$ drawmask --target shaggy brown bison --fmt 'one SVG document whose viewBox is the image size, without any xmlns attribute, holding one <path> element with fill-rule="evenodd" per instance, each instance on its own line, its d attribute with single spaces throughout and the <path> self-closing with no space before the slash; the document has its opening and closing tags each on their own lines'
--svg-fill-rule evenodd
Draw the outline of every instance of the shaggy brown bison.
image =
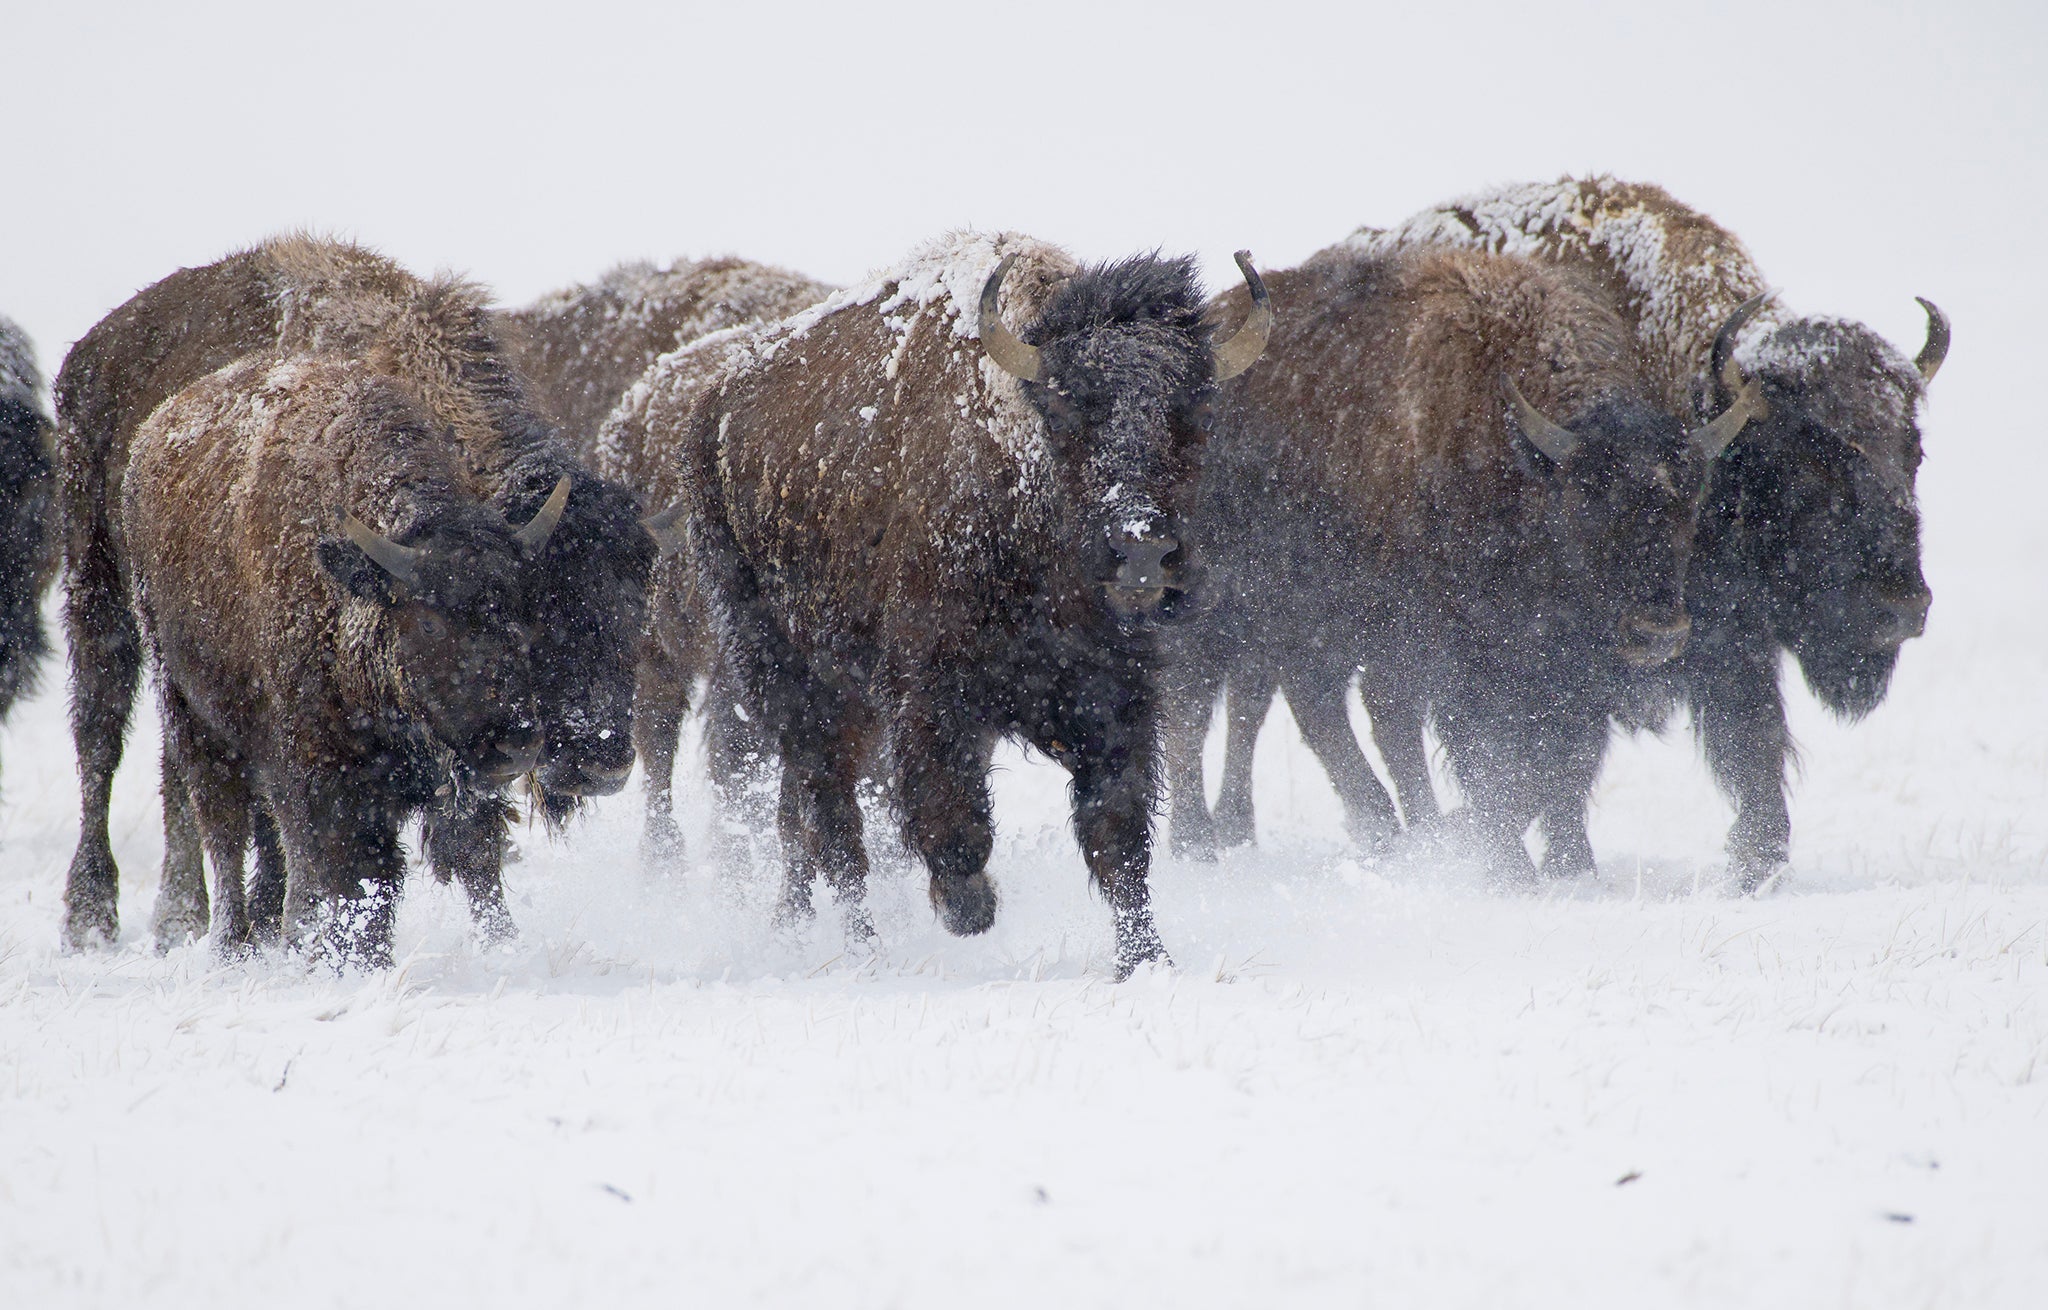
<svg viewBox="0 0 2048 1310">
<path fill-rule="evenodd" d="M 656 359 L 713 332 L 769 322 L 821 301 L 835 289 L 783 269 L 722 257 L 658 270 L 643 264 L 617 268 L 596 284 L 553 293 L 525 309 L 499 315 L 507 348 L 542 404 L 560 418 L 567 436 L 594 470 L 638 492 L 649 505 L 671 506 L 677 495 L 674 450 L 651 438 L 645 418 L 653 396 L 697 383 L 690 366 Z M 673 863 L 683 854 L 682 835 L 673 818 L 672 784 L 679 733 L 699 677 L 707 681 L 705 736 L 712 780 L 722 799 L 749 794 L 770 752 L 751 723 L 735 714 L 730 691 L 716 672 L 715 645 L 684 553 L 670 550 L 657 560 L 649 583 L 647 624 L 636 683 L 633 731 L 647 793 L 645 854 L 654 862 Z"/>
<path fill-rule="evenodd" d="M 1336 249 L 1270 279 L 1278 319 L 1267 366 L 1220 390 L 1197 523 L 1219 594 L 1216 623 L 1189 631 L 1167 738 L 1176 839 L 1199 852 L 1209 840 L 1198 753 L 1208 708 L 1226 672 L 1246 715 L 1261 715 L 1275 680 L 1342 796 L 1353 835 L 1372 843 L 1395 830 L 1396 812 L 1360 753 L 1343 706 L 1352 671 L 1364 664 L 1376 731 L 1395 768 L 1421 768 L 1421 722 L 1432 712 L 1490 864 L 1512 877 L 1529 871 L 1521 835 L 1537 814 L 1584 804 L 1630 669 L 1668 661 L 1687 640 L 1683 592 L 1702 480 L 1754 403 L 1753 389 L 1717 421 L 1688 433 L 1658 402 L 1620 317 L 1592 283 L 1528 261 L 1453 250 L 1366 256 Z M 1548 866 L 1580 858 L 1553 842 Z"/>
<path fill-rule="evenodd" d="M 1673 703 L 1689 704 L 1711 768 L 1738 811 L 1728 845 L 1732 873 L 1745 890 L 1765 883 L 1788 858 L 1790 826 L 1784 789 L 1788 739 L 1779 681 L 1779 649 L 1793 652 L 1814 695 L 1839 716 L 1859 718 L 1883 700 L 1902 644 L 1922 632 L 1932 596 L 1922 575 L 1915 479 L 1923 451 L 1915 414 L 1951 342 L 1947 319 L 1923 298 L 1929 332 L 1916 358 L 1909 359 L 1860 323 L 1764 308 L 1745 326 L 1722 330 L 1741 305 L 1766 291 L 1766 279 L 1734 235 L 1657 187 L 1605 178 L 1567 179 L 1482 193 L 1426 212 L 1387 232 L 1361 230 L 1349 244 L 1362 253 L 1425 245 L 1453 245 L 1513 253 L 1571 267 L 1598 279 L 1614 296 L 1670 412 L 1702 418 L 1728 401 L 1722 366 L 1730 356 L 1761 388 L 1765 407 L 1711 477 L 1687 596 L 1696 634 L 1682 658 L 1640 682 L 1650 707 L 1634 721 L 1659 722 Z M 1569 808 L 1544 817 L 1553 840 L 1584 846 L 1584 815 Z"/>
<path fill-rule="evenodd" d="M 253 355 L 170 397 L 133 433 L 117 523 L 127 545 L 136 613 L 157 684 L 164 720 L 166 773 L 182 785 L 215 871 L 212 917 L 218 945 L 231 950 L 251 938 L 241 867 L 258 810 L 274 825 L 286 866 L 282 911 L 287 935 L 344 959 L 389 963 L 391 918 L 403 872 L 400 823 L 459 791 L 494 790 L 535 767 L 541 745 L 522 590 L 561 515 L 569 481 L 518 531 L 466 488 L 468 473 L 426 409 L 395 380 L 346 357 Z M 465 885 L 484 917 L 506 916 L 496 878 Z"/>
<path fill-rule="evenodd" d="M 117 933 L 116 873 L 106 829 L 107 799 L 135 689 L 140 653 L 129 605 L 129 556 L 116 520 L 129 441 L 140 422 L 164 399 L 222 366 L 256 352 L 317 353 L 360 360 L 414 397 L 447 443 L 469 489 L 515 522 L 531 519 L 565 476 L 571 481 L 567 507 L 523 593 L 545 741 L 537 780 L 547 814 L 559 819 L 579 796 L 617 790 L 630 770 L 630 687 L 653 543 L 636 522 L 637 504 L 630 491 L 590 476 L 531 405 L 493 337 L 482 293 L 459 280 L 420 280 L 385 258 L 347 244 L 294 236 L 158 281 L 109 315 L 72 349 L 57 380 L 58 442 L 66 517 L 67 628 L 71 639 L 73 722 L 83 794 L 80 841 L 67 884 L 66 939 L 76 946 Z M 173 776 L 166 793 L 166 867 L 156 926 L 160 943 L 204 931 L 207 919 L 197 834 Z M 425 847 L 436 872 L 472 882 L 498 874 L 506 806 L 451 804 L 428 818 Z M 277 847 L 260 816 L 256 828 L 259 885 L 282 886 Z"/>
<path fill-rule="evenodd" d="M 41 598 L 52 576 L 51 425 L 41 399 L 42 383 L 31 342 L 13 322 L 0 316 L 0 720 L 4 718 L 20 695 L 34 691 L 46 645 L 40 610 Z"/>
<path fill-rule="evenodd" d="M 745 706 L 776 744 L 783 768 L 779 811 L 790 911 L 803 912 L 819 875 L 849 904 L 852 931 L 864 935 L 865 854 L 855 784 L 863 768 L 883 759 L 907 844 L 929 868 L 931 897 L 949 932 L 980 933 L 993 921 L 988 765 L 998 738 L 1022 738 L 1069 770 L 1076 832 L 1091 874 L 1113 909 L 1118 975 L 1164 955 L 1148 901 L 1149 817 L 1155 790 L 1153 675 L 1158 625 L 1181 609 L 1192 577 L 1179 514 L 1198 467 L 1212 379 L 1244 369 L 1264 346 L 1265 301 L 1235 336 L 1213 344 L 1190 261 L 1140 257 L 1081 269 L 1060 250 L 1015 235 L 943 237 L 874 281 L 754 334 L 735 334 L 731 370 L 698 397 L 676 437 L 689 543 Z"/>
</svg>

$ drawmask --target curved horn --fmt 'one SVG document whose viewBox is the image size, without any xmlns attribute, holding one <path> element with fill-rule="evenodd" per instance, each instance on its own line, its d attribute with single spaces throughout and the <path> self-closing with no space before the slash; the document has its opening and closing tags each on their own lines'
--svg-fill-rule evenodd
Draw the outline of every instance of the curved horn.
<svg viewBox="0 0 2048 1310">
<path fill-rule="evenodd" d="M 1226 339 L 1216 343 L 1213 348 L 1213 374 L 1216 381 L 1225 381 L 1245 371 L 1264 353 L 1274 319 L 1268 294 L 1262 280 L 1253 265 L 1249 251 L 1239 250 L 1234 257 L 1248 284 L 1252 299 L 1251 311 L 1239 329 Z"/>
<path fill-rule="evenodd" d="M 680 553 L 685 547 L 685 532 L 678 526 L 685 513 L 685 505 L 680 501 L 667 508 L 639 520 L 640 524 L 655 541 L 660 552 L 666 554 Z"/>
<path fill-rule="evenodd" d="M 1932 302 L 1922 297 L 1915 297 L 1928 315 L 1928 330 L 1925 342 L 1914 362 L 1924 382 L 1931 382 L 1941 366 L 1949 349 L 1951 337 L 1950 323 L 1945 314 Z"/>
<path fill-rule="evenodd" d="M 1687 439 L 1703 459 L 1710 461 L 1719 457 L 1728 447 L 1751 419 L 1763 417 L 1769 412 L 1762 396 L 1760 383 L 1754 380 L 1744 381 L 1730 360 L 1723 377 L 1724 383 L 1734 391 L 1734 398 L 1726 409 L 1712 421 L 1688 431 Z"/>
<path fill-rule="evenodd" d="M 529 553 L 536 552 L 543 547 L 560 522 L 571 487 L 571 476 L 563 475 L 559 479 L 551 493 L 538 512 L 528 523 L 516 530 L 514 536 L 521 548 Z"/>
<path fill-rule="evenodd" d="M 986 280 L 981 293 L 977 331 L 987 356 L 1007 373 L 1026 381 L 1038 381 L 1043 373 L 1039 349 L 1022 342 L 1014 336 L 1002 321 L 998 309 L 998 295 L 1003 279 L 1018 256 L 1013 252 L 1002 259 Z"/>
<path fill-rule="evenodd" d="M 403 546 L 376 532 L 351 513 L 344 516 L 343 534 L 373 561 L 398 580 L 415 589 L 419 586 L 418 562 L 425 553 L 422 549 Z"/>
<path fill-rule="evenodd" d="M 1717 331 L 1713 341 L 1710 362 L 1710 373 L 1713 378 L 1726 382 L 1726 373 L 1731 363 L 1737 336 L 1750 319 L 1776 294 L 1768 290 L 1741 302 Z M 1732 389 L 1740 390 L 1737 383 Z"/>
<path fill-rule="evenodd" d="M 1546 417 L 1526 400 L 1512 379 L 1503 377 L 1504 387 L 1511 401 L 1517 422 L 1524 436 L 1554 463 L 1561 464 L 1569 460 L 1579 447 L 1580 439 L 1570 431 Z"/>
</svg>

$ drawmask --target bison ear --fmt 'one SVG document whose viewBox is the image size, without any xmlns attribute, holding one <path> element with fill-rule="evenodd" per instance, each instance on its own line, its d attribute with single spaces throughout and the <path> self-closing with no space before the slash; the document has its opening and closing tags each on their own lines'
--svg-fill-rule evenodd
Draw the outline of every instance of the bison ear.
<svg viewBox="0 0 2048 1310">
<path fill-rule="evenodd" d="M 342 536 L 322 536 L 316 544 L 315 552 L 319 565 L 328 578 L 347 595 L 381 606 L 391 606 L 397 601 L 393 579 L 353 542 Z"/>
</svg>

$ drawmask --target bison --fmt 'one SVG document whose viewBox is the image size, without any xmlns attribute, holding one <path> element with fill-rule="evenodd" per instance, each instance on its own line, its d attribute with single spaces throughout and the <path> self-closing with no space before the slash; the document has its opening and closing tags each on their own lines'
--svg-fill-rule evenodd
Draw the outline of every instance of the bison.
<svg viewBox="0 0 2048 1310">
<path fill-rule="evenodd" d="M 545 743 L 535 781 L 550 819 L 565 817 L 578 796 L 616 791 L 629 773 L 632 674 L 653 550 L 631 491 L 591 476 L 532 405 L 495 339 L 483 293 L 458 279 L 419 279 L 386 258 L 347 243 L 289 236 L 161 280 L 115 310 L 72 349 L 57 380 L 58 444 L 66 520 L 66 617 L 72 665 L 72 718 L 82 786 L 81 838 L 67 882 L 65 936 L 74 947 L 117 934 L 116 873 L 106 827 L 107 804 L 142 656 L 130 608 L 129 556 L 116 520 L 129 442 L 142 420 L 163 400 L 231 362 L 261 352 L 355 358 L 416 397 L 475 494 L 515 521 L 527 521 L 568 477 L 567 506 L 523 592 Z M 174 772 L 166 774 L 166 862 L 155 927 L 160 944 L 203 931 L 208 920 L 197 835 Z M 430 815 L 424 845 L 436 872 L 471 884 L 497 879 L 508 809 L 501 803 L 456 804 Z M 280 850 L 260 815 L 255 827 L 259 886 L 281 887 Z"/>
<path fill-rule="evenodd" d="M 871 281 L 777 324 L 724 341 L 730 367 L 680 415 L 650 417 L 676 448 L 689 546 L 743 704 L 779 751 L 786 911 L 803 914 L 819 875 L 848 903 L 851 932 L 870 932 L 861 904 L 867 867 L 855 787 L 862 770 L 886 758 L 889 795 L 909 847 L 929 869 L 931 901 L 953 934 L 984 932 L 995 916 L 987 771 L 998 739 L 1023 739 L 1070 772 L 1075 830 L 1092 877 L 1113 908 L 1118 976 L 1166 955 L 1152 920 L 1147 879 L 1155 759 L 1153 675 L 1160 627 L 1185 608 L 1195 566 L 1179 518 L 1200 459 L 1213 380 L 1243 370 L 1261 352 L 1270 312 L 1244 255 L 1258 307 L 1228 340 L 1212 341 L 1190 260 L 1143 257 L 1083 268 L 1058 249 L 1014 234 L 942 237 Z"/>
<path fill-rule="evenodd" d="M 1591 275 L 1615 298 L 1667 409 L 1697 422 L 1729 401 L 1725 365 L 1731 358 L 1762 390 L 1760 411 L 1710 479 L 1686 598 L 1696 632 L 1682 658 L 1637 680 L 1646 705 L 1627 721 L 1657 723 L 1677 704 L 1689 705 L 1711 769 L 1737 811 L 1728 846 L 1732 876 L 1745 891 L 1766 884 L 1789 857 L 1785 770 L 1789 743 L 1779 677 L 1781 649 L 1796 656 L 1809 688 L 1831 712 L 1853 721 L 1883 701 L 1902 645 L 1923 632 L 1932 596 L 1922 574 L 1915 478 L 1923 454 L 1916 413 L 1950 346 L 1950 323 L 1933 303 L 1921 298 L 1929 329 L 1917 356 L 1909 359 L 1859 322 L 1763 307 L 1746 316 L 1737 312 L 1766 293 L 1766 280 L 1737 237 L 1657 187 L 1601 177 L 1502 188 L 1424 212 L 1390 231 L 1361 230 L 1347 244 L 1361 254 L 1424 246 L 1456 246 L 1519 254 Z M 1586 849 L 1583 811 L 1569 807 L 1544 815 L 1551 841 Z"/>
<path fill-rule="evenodd" d="M 218 945 L 231 950 L 251 939 L 241 866 L 259 812 L 284 851 L 282 914 L 286 935 L 344 959 L 389 963 L 391 918 L 403 869 L 400 823 L 459 792 L 492 791 L 534 768 L 542 748 L 523 589 L 563 512 L 569 479 L 520 530 L 467 489 L 468 471 L 410 390 L 360 361 L 326 354 L 276 358 L 257 353 L 169 397 L 132 435 L 116 526 L 127 546 L 135 613 L 156 681 L 164 723 L 166 777 L 181 786 L 215 870 L 212 919 Z M 496 879 L 466 886 L 485 914 L 504 915 Z"/>
<path fill-rule="evenodd" d="M 538 401 L 561 421 L 564 434 L 595 471 L 640 493 L 648 504 L 669 506 L 677 495 L 673 451 L 651 440 L 645 418 L 652 396 L 692 382 L 691 370 L 664 356 L 716 331 L 765 324 L 823 300 L 835 289 L 783 269 L 729 257 L 656 269 L 644 264 L 619 267 L 592 286 L 569 288 L 499 317 L 502 337 Z M 711 779 L 723 794 L 747 794 L 769 752 L 751 723 L 733 713 L 732 696 L 716 670 L 715 645 L 683 552 L 671 549 L 658 559 L 649 582 L 647 623 L 636 680 L 633 733 L 647 795 L 645 852 L 652 862 L 672 863 L 682 856 L 683 838 L 673 816 L 672 783 L 679 732 L 699 677 L 709 685 L 705 708 Z M 679 545 L 681 534 L 670 525 L 668 539 Z"/>
<path fill-rule="evenodd" d="M 1537 814 L 1584 804 L 1631 671 L 1672 659 L 1688 638 L 1683 591 L 1703 479 L 1756 403 L 1751 386 L 1715 421 L 1688 431 L 1662 407 L 1618 312 L 1590 281 L 1527 260 L 1448 249 L 1369 256 L 1337 248 L 1270 279 L 1278 318 L 1267 366 L 1220 390 L 1196 527 L 1209 554 L 1218 597 L 1215 623 L 1188 631 L 1167 732 L 1176 840 L 1199 851 L 1209 838 L 1200 780 L 1201 727 L 1223 678 L 1245 714 L 1263 714 L 1266 699 L 1239 693 L 1278 683 L 1344 802 L 1349 827 L 1362 842 L 1384 839 L 1397 828 L 1396 811 L 1360 754 L 1343 706 L 1352 671 L 1364 664 L 1375 728 L 1398 775 L 1403 745 L 1427 777 L 1419 732 L 1430 711 L 1468 801 L 1468 821 L 1496 871 L 1516 879 L 1530 870 L 1520 838 Z"/>
<path fill-rule="evenodd" d="M 4 719 L 17 699 L 34 691 L 47 645 L 41 617 L 41 599 L 52 578 L 51 483 L 51 424 L 41 400 L 42 384 L 31 341 L 11 320 L 0 316 L 0 719 Z"/>
</svg>

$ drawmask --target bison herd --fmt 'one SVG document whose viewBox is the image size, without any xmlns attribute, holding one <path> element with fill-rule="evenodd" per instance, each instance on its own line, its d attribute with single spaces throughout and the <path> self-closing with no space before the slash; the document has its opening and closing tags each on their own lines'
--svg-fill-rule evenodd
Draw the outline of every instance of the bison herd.
<svg viewBox="0 0 2048 1310">
<path fill-rule="evenodd" d="M 1192 260 L 1142 256 L 1093 266 L 1017 233 L 947 235 L 847 290 L 737 259 L 633 268 L 509 312 L 460 279 L 423 279 L 357 245 L 287 236 L 148 286 L 74 345 L 55 380 L 52 425 L 26 338 L 0 322 L 0 714 L 33 683 L 44 644 L 38 601 L 62 563 L 82 825 L 65 892 L 64 940 L 79 949 L 119 935 L 108 798 L 145 661 L 160 704 L 165 853 L 156 942 L 284 943 L 329 960 L 387 963 L 411 820 L 434 876 L 459 883 L 486 940 L 513 932 L 501 884 L 516 786 L 553 831 L 644 764 L 647 861 L 672 865 L 684 846 L 669 798 L 680 726 L 694 707 L 705 716 L 710 779 L 736 829 L 773 794 L 787 917 L 807 916 L 820 878 L 866 938 L 863 788 L 883 797 L 949 931 L 981 933 L 995 917 L 989 767 L 999 740 L 1022 741 L 1067 769 L 1076 840 L 1114 922 L 1118 976 L 1166 956 L 1148 898 L 1152 818 L 1165 782 L 1173 846 L 1197 858 L 1252 839 L 1251 749 L 1276 689 L 1331 777 L 1355 842 L 1376 852 L 1419 841 L 1477 856 L 1505 883 L 1589 872 L 1586 805 L 1613 726 L 1657 729 L 1684 706 L 1735 810 L 1730 873 L 1745 890 L 1768 884 L 1788 857 L 1782 650 L 1829 709 L 1853 718 L 1882 700 L 1901 644 L 1923 631 L 1930 596 L 1919 567 L 1916 412 L 1950 340 L 1939 309 L 1910 360 L 1857 322 L 1785 311 L 1735 237 L 1656 187 L 1598 178 L 1497 189 L 1348 237 L 1292 270 L 1260 272 L 1240 253 L 1243 284 L 1205 303 Z M 1228 708 L 1221 798 L 1207 806 L 1200 749 L 1219 701 Z M 1347 698 L 1357 681 L 1390 792 L 1352 733 Z M 1433 731 L 1464 804 L 1440 811 L 1424 733 Z"/>
</svg>

